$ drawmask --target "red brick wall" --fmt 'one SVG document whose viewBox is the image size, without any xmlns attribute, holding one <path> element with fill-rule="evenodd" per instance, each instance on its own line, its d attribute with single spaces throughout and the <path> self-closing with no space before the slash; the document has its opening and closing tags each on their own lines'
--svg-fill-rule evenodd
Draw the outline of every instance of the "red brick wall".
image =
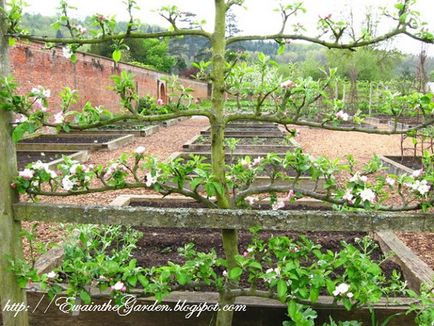
<svg viewBox="0 0 434 326">
<path fill-rule="evenodd" d="M 77 53 L 78 60 L 75 65 L 63 56 L 62 49 L 56 48 L 49 50 L 43 49 L 43 45 L 35 43 L 21 43 L 10 50 L 10 58 L 13 74 L 20 86 L 20 92 L 28 92 L 34 87 L 39 85 L 51 90 L 52 95 L 49 102 L 50 110 L 57 111 L 57 107 L 60 101 L 58 94 L 66 86 L 78 91 L 80 98 L 77 106 L 82 107 L 88 100 L 95 106 L 101 105 L 116 112 L 120 109 L 119 98 L 111 89 L 113 85 L 111 76 L 125 70 L 134 74 L 140 96 L 149 95 L 157 99 L 158 93 L 158 80 L 168 74 L 160 73 L 126 64 L 120 64 L 115 69 L 115 63 L 109 59 L 84 53 Z M 185 86 L 194 89 L 193 97 L 204 99 L 208 97 L 208 89 L 207 84 L 187 79 L 181 79 Z"/>
</svg>

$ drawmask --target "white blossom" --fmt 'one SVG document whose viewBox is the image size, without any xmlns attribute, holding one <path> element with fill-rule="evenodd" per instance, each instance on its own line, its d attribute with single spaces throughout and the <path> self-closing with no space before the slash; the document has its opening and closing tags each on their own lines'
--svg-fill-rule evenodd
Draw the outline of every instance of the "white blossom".
<svg viewBox="0 0 434 326">
<path fill-rule="evenodd" d="M 345 283 L 341 283 L 341 284 L 337 286 L 333 292 L 334 297 L 335 296 L 339 296 L 339 295 L 347 293 L 349 291 L 350 287 L 349 285 Z"/>
<path fill-rule="evenodd" d="M 65 176 L 62 181 L 62 185 L 63 189 L 67 191 L 71 191 L 74 187 L 75 186 L 75 182 L 71 180 L 69 176 Z"/>
<path fill-rule="evenodd" d="M 52 271 L 48 273 L 47 276 L 49 279 L 54 279 L 58 276 L 57 275 L 54 271 Z"/>
<path fill-rule="evenodd" d="M 375 192 L 368 188 L 366 188 L 360 192 L 360 196 L 363 201 L 367 201 L 373 203 L 375 200 L 376 196 Z"/>
<path fill-rule="evenodd" d="M 19 176 L 25 179 L 25 180 L 29 180 L 33 178 L 34 176 L 34 171 L 30 169 L 26 169 L 24 170 L 19 172 Z"/>
<path fill-rule="evenodd" d="M 419 192 L 422 196 L 426 194 L 430 191 L 431 187 L 428 183 L 427 180 L 421 180 L 423 181 L 418 180 L 414 183 L 409 186 L 415 191 Z"/>
<path fill-rule="evenodd" d="M 143 154 L 145 151 L 146 150 L 144 146 L 140 146 L 136 148 L 135 153 L 139 155 Z"/>
<path fill-rule="evenodd" d="M 349 114 L 341 110 L 342 111 L 337 112 L 336 114 L 336 118 L 337 118 L 344 121 L 348 121 L 350 117 Z"/>
<path fill-rule="evenodd" d="M 390 186 L 394 186 L 396 181 L 394 181 L 396 180 L 390 177 L 387 177 L 386 179 L 386 183 Z"/>
<path fill-rule="evenodd" d="M 60 112 L 54 115 L 55 123 L 58 124 L 62 124 L 64 121 L 64 116 L 63 112 Z"/>
<path fill-rule="evenodd" d="M 352 193 L 352 190 L 351 189 L 347 189 L 343 197 L 342 198 L 347 201 L 351 203 L 354 203 L 354 197 Z"/>
<path fill-rule="evenodd" d="M 63 50 L 63 56 L 68 59 L 72 59 L 70 58 L 72 57 L 74 53 L 72 51 L 69 47 L 63 47 L 62 52 Z"/>
<path fill-rule="evenodd" d="M 146 183 L 145 181 L 146 187 L 150 187 L 154 185 L 157 181 L 158 177 L 158 175 L 154 176 L 153 177 L 151 173 L 148 173 L 146 176 Z"/>
<path fill-rule="evenodd" d="M 418 169 L 420 170 L 415 170 L 412 174 L 413 177 L 416 178 L 417 178 L 423 175 L 424 172 L 423 169 Z"/>
</svg>

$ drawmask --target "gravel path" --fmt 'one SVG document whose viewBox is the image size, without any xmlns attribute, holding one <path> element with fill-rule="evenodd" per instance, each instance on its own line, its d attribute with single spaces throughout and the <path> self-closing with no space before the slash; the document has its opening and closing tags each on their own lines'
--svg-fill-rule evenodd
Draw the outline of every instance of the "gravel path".
<svg viewBox="0 0 434 326">
<path fill-rule="evenodd" d="M 338 158 L 343 161 L 347 155 L 351 154 L 361 164 L 365 163 L 376 154 L 400 155 L 400 135 L 386 136 L 365 134 L 353 132 L 339 132 L 301 127 L 297 128 L 300 132 L 296 139 L 305 151 L 315 156 L 323 155 L 331 159 Z M 118 157 L 121 153 L 131 152 L 139 146 L 145 146 L 148 152 L 163 160 L 167 158 L 174 152 L 181 151 L 183 144 L 197 134 L 202 129 L 208 126 L 208 120 L 201 118 L 195 118 L 178 123 L 170 128 L 161 128 L 158 133 L 144 138 L 137 138 L 135 142 L 116 151 L 108 152 L 99 152 L 92 154 L 88 164 L 94 164 L 105 163 Z M 121 190 L 108 193 L 96 194 L 66 198 L 41 198 L 41 202 L 80 204 L 97 204 L 104 205 L 108 204 L 120 194 L 144 194 L 150 192 L 145 190 Z M 400 234 L 400 238 L 434 269 L 434 234 L 406 234 Z M 41 240 L 46 243 L 54 243 L 62 238 L 64 226 L 41 224 L 38 227 L 38 233 Z M 29 246 L 25 246 L 27 252 Z"/>
</svg>

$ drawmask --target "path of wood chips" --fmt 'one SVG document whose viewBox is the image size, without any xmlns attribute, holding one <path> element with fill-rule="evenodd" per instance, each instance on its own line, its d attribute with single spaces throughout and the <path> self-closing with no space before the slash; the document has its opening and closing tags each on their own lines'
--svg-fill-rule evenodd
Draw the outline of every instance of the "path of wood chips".
<svg viewBox="0 0 434 326">
<path fill-rule="evenodd" d="M 400 155 L 400 136 L 386 136 L 372 135 L 353 132 L 340 132 L 300 127 L 300 133 L 296 140 L 301 144 L 305 151 L 315 156 L 321 155 L 330 158 L 338 158 L 344 161 L 346 155 L 353 154 L 354 158 L 362 164 L 366 162 L 376 154 L 380 154 Z M 92 154 L 88 164 L 95 164 L 104 163 L 118 157 L 121 153 L 130 152 L 139 146 L 145 146 L 148 152 L 153 154 L 160 159 L 164 159 L 174 152 L 182 150 L 182 145 L 194 136 L 202 129 L 208 125 L 207 119 L 193 118 L 168 128 L 162 128 L 157 134 L 144 138 L 138 138 L 133 144 L 113 152 L 99 152 Z M 434 269 L 434 234 L 401 234 L 400 238 L 428 263 Z M 80 204 L 108 204 L 120 194 L 142 194 L 147 192 L 143 190 L 129 190 L 127 191 L 120 191 L 67 198 L 42 198 L 42 202 Z M 63 236 L 63 226 L 42 224 L 38 228 L 39 239 L 46 243 L 58 242 Z M 28 252 L 27 244 L 24 251 Z"/>
</svg>

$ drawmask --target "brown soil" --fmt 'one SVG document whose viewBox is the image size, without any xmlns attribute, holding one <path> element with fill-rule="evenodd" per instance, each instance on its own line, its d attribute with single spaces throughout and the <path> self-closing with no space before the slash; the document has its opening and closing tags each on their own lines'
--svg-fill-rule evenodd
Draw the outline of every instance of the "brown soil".
<svg viewBox="0 0 434 326">
<path fill-rule="evenodd" d="M 123 136 L 121 135 L 111 135 L 107 136 L 89 135 L 81 135 L 77 134 L 77 135 L 73 137 L 58 135 L 60 136 L 41 136 L 30 139 L 23 140 L 22 143 L 30 143 L 34 144 L 47 143 L 57 143 L 74 144 L 72 143 L 81 144 L 101 144 L 106 143 Z"/>
<path fill-rule="evenodd" d="M 224 254 L 221 237 L 221 232 L 217 230 L 207 229 L 183 229 L 137 228 L 145 235 L 139 241 L 137 248 L 133 254 L 137 259 L 139 264 L 146 267 L 163 265 L 170 261 L 176 263 L 183 263 L 183 259 L 176 250 L 188 243 L 194 243 L 196 251 L 203 252 L 208 252 L 212 249 L 216 250 L 218 256 L 223 258 Z M 337 232 L 309 232 L 305 233 L 287 232 L 260 232 L 260 238 L 265 240 L 273 236 L 287 236 L 295 241 L 299 240 L 301 235 L 305 235 L 315 243 L 320 244 L 323 251 L 330 250 L 337 253 L 341 248 L 340 242 L 344 241 L 350 243 L 358 247 L 355 241 L 356 238 L 361 238 L 367 235 L 366 233 L 356 232 L 345 233 Z M 252 240 L 251 234 L 246 231 L 240 231 L 239 236 L 239 250 L 241 253 L 245 252 Z M 383 271 L 387 277 L 391 276 L 393 270 L 400 271 L 400 267 L 391 261 L 387 261 L 381 265 Z M 382 260 L 383 256 L 382 251 L 378 248 L 372 253 L 371 258 L 377 261 Z M 312 263 L 314 258 L 307 257 L 308 264 Z"/>
<path fill-rule="evenodd" d="M 39 161 L 41 161 L 44 163 L 48 163 L 55 160 L 60 159 L 61 159 L 63 155 L 67 155 L 72 154 L 69 152 L 17 152 L 17 161 L 18 169 L 20 170 L 24 169 L 27 164 Z"/>
<path fill-rule="evenodd" d="M 414 170 L 418 170 L 422 168 L 423 167 L 422 162 L 422 158 L 420 157 L 406 156 L 400 157 L 402 156 L 385 156 L 388 158 L 392 160 L 405 166 Z"/>
</svg>

